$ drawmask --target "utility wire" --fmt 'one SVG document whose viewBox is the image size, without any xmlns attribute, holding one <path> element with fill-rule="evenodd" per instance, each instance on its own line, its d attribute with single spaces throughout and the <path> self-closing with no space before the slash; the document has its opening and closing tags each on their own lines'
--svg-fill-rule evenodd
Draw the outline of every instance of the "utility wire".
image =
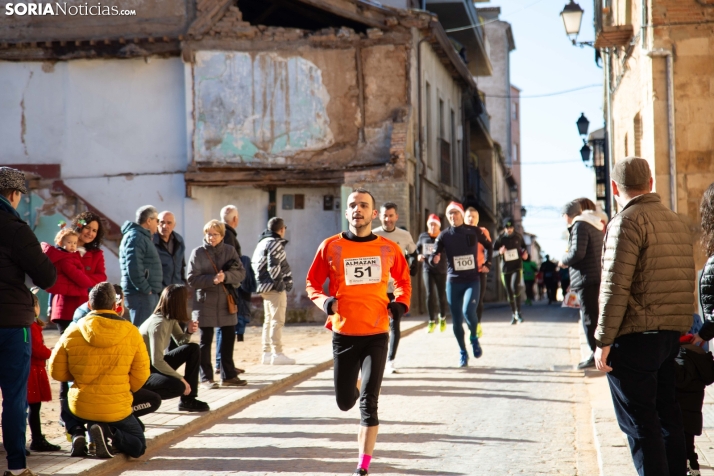
<svg viewBox="0 0 714 476">
<path fill-rule="evenodd" d="M 498 95 L 492 95 L 486 94 L 486 98 L 499 98 L 510 99 L 539 98 L 556 96 L 587 89 L 598 87 L 602 87 L 602 84 L 594 84 L 567 90 L 553 92 L 549 93 L 534 95 L 517 96 L 505 95 L 506 96 Z"/>
<path fill-rule="evenodd" d="M 475 25 L 471 25 L 445 30 L 446 33 L 458 32 L 476 28 L 492 23 L 500 21 L 504 21 L 500 18 L 487 21 L 480 24 Z M 503 15 L 508 16 L 518 13 L 531 7 L 543 1 L 544 0 L 536 0 L 536 1 L 517 10 Z"/>
</svg>

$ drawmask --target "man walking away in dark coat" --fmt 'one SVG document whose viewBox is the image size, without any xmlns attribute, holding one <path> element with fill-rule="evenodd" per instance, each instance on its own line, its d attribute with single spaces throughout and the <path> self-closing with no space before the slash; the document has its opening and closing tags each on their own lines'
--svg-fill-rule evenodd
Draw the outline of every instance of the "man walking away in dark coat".
<svg viewBox="0 0 714 476">
<path fill-rule="evenodd" d="M 601 279 L 601 264 L 604 226 L 599 217 L 589 210 L 582 211 L 580 203 L 576 201 L 572 201 L 563 208 L 563 216 L 568 226 L 570 235 L 567 252 L 562 258 L 559 264 L 560 268 L 569 267 L 570 288 L 578 294 L 581 305 L 580 312 L 584 332 L 591 350 L 591 357 L 577 365 L 579 369 L 594 367 L 595 334 L 599 313 L 599 290 Z M 562 286 L 565 295 L 566 286 Z"/>
<path fill-rule="evenodd" d="M 598 325 L 595 335 L 596 343 L 595 361 L 597 369 L 606 372 L 620 428 L 627 436 L 635 467 L 640 476 L 658 475 L 686 476 L 686 451 L 681 412 L 675 397 L 675 359 L 679 350 L 679 336 L 690 329 L 693 319 L 693 300 L 695 276 L 691 233 L 685 221 L 661 203 L 660 195 L 651 193 L 653 182 L 647 161 L 637 157 L 629 157 L 618 162 L 612 170 L 612 190 L 622 211 L 608 224 L 605 241 L 599 302 L 601 307 Z"/>
<path fill-rule="evenodd" d="M 31 229 L 20 217 L 16 209 L 21 200 L 22 194 L 28 194 L 24 175 L 21 171 L 7 167 L 0 167 L 0 360 L 4 363 L 0 367 L 0 387 L 3 399 L 2 424 L 3 444 L 7 453 L 8 469 L 4 475 L 16 474 L 27 476 L 36 475 L 26 465 L 26 425 L 27 385 L 30 368 L 31 352 L 30 327 L 35 319 L 33 296 L 25 284 L 25 276 L 28 275 L 36 286 L 46 289 L 54 285 L 57 276 L 55 267 L 41 249 L 39 242 Z"/>
</svg>

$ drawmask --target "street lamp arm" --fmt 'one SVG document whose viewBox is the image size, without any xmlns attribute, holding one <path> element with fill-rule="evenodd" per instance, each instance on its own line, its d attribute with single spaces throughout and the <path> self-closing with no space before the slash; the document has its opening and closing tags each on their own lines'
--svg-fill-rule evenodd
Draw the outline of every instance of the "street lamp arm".
<svg viewBox="0 0 714 476">
<path fill-rule="evenodd" d="M 581 48 L 585 47 L 583 46 L 588 46 L 593 48 L 596 49 L 594 45 L 594 41 L 592 41 L 580 42 L 573 39 L 572 42 L 573 46 L 578 46 Z"/>
</svg>

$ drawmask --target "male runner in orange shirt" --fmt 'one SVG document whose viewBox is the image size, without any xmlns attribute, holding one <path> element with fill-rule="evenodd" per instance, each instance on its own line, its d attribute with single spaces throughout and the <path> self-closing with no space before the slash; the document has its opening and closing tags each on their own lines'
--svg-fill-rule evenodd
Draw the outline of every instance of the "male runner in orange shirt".
<svg viewBox="0 0 714 476">
<path fill-rule="evenodd" d="M 378 214 L 373 197 L 369 191 L 359 188 L 349 195 L 345 214 L 350 230 L 326 239 L 320 246 L 307 276 L 307 292 L 310 299 L 328 314 L 327 328 L 333 329 L 334 382 L 338 407 L 344 411 L 350 410 L 359 398 L 361 418 L 359 434 L 359 460 L 354 475 L 367 475 L 379 428 L 378 401 L 387 355 L 390 317 L 398 319 L 408 311 L 411 295 L 411 284 L 408 265 L 402 251 L 396 243 L 372 233 L 371 224 Z M 387 290 L 390 275 L 394 280 L 394 302 L 389 302 Z M 323 285 L 329 277 L 329 296 L 323 292 Z M 358 380 L 361 369 L 362 381 Z"/>
</svg>

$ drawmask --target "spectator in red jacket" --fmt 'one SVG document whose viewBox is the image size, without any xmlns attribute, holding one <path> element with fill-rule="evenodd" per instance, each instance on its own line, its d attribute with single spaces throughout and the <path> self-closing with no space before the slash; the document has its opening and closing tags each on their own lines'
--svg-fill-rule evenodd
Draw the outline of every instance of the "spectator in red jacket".
<svg viewBox="0 0 714 476">
<path fill-rule="evenodd" d="M 40 417 L 41 403 L 51 401 L 52 397 L 49 379 L 46 370 L 46 362 L 51 355 L 51 349 L 45 346 L 42 331 L 45 324 L 39 317 L 40 309 L 37 297 L 33 293 L 34 308 L 36 317 L 31 326 L 31 361 L 27 392 L 27 399 L 29 406 L 29 422 L 32 438 L 30 446 L 30 450 L 39 452 L 60 451 L 60 446 L 49 443 L 42 434 L 42 430 Z"/>
<path fill-rule="evenodd" d="M 75 217 L 70 225 L 73 230 L 78 233 L 78 246 L 77 250 L 80 255 L 86 274 L 89 275 L 93 282 L 93 286 L 99 283 L 107 280 L 105 265 L 104 254 L 101 248 L 103 238 L 106 232 L 100 217 L 92 212 L 83 212 Z"/>
</svg>

